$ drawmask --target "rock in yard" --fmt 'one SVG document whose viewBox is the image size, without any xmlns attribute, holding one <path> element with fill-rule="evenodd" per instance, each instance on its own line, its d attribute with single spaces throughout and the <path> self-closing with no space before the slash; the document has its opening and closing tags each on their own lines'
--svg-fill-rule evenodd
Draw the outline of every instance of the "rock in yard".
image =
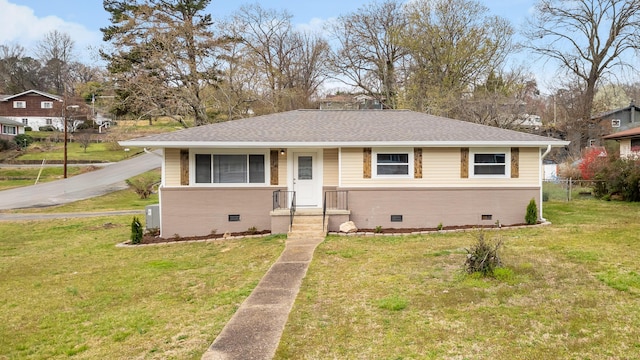
<svg viewBox="0 0 640 360">
<path fill-rule="evenodd" d="M 340 226 L 340 232 L 349 233 L 355 232 L 358 230 L 353 221 L 347 221 L 349 222 L 342 223 Z"/>
</svg>

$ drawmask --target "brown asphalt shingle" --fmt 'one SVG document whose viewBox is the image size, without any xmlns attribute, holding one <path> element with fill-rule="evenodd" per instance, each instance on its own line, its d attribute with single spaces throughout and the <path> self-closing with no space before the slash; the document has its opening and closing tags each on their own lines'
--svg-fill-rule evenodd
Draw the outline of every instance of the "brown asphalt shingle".
<svg viewBox="0 0 640 360">
<path fill-rule="evenodd" d="M 132 140 L 150 146 L 162 146 L 168 142 L 249 143 L 253 142 L 270 143 L 315 143 L 410 142 L 420 143 L 431 142 L 541 142 L 556 145 L 563 145 L 562 141 L 556 139 L 450 119 L 411 111 L 397 110 L 360 110 L 356 111 L 308 110 L 296 110 L 287 112 L 254 117 L 186 129 L 179 131 L 150 136 Z"/>
</svg>

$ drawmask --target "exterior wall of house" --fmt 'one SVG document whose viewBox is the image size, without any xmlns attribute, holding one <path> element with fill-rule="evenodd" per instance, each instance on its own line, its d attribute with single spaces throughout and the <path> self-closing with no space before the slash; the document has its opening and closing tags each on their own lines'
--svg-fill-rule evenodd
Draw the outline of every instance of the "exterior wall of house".
<svg viewBox="0 0 640 360">
<path fill-rule="evenodd" d="M 54 126 L 61 130 L 63 126 L 62 115 L 63 117 L 63 102 L 35 93 L 30 93 L 9 99 L 5 101 L 0 101 L 0 116 L 6 117 L 19 122 L 26 118 L 28 122 L 26 125 L 37 131 L 41 127 L 46 125 L 47 119 L 51 119 Z M 14 108 L 14 101 L 24 101 L 26 106 L 23 108 Z M 53 107 L 46 109 L 42 108 L 42 102 L 51 102 Z"/>
<path fill-rule="evenodd" d="M 339 171 L 338 148 L 335 149 L 324 149 L 323 160 L 323 184 L 326 188 L 326 186 L 337 186 L 339 183 Z"/>
<path fill-rule="evenodd" d="M 272 193 L 279 188 L 254 188 L 240 187 L 236 188 L 186 187 L 160 187 L 162 236 L 171 237 L 175 235 L 184 236 L 203 235 L 212 233 L 214 229 L 217 233 L 234 232 L 241 232 L 253 227 L 259 230 L 271 229 Z M 229 215 L 240 215 L 240 221 L 229 221 Z"/>
<path fill-rule="evenodd" d="M 444 226 L 465 225 L 495 225 L 496 221 L 506 225 L 523 223 L 527 205 L 532 198 L 540 205 L 540 152 L 538 148 L 519 148 L 517 178 L 462 178 L 461 173 L 461 148 L 422 148 L 422 178 L 365 178 L 363 174 L 363 148 L 344 148 L 342 149 L 325 149 L 323 153 L 323 190 L 348 190 L 348 213 L 329 217 L 329 231 L 337 231 L 340 223 L 350 219 L 360 228 L 373 228 L 380 226 L 387 228 L 436 228 L 441 222 Z M 176 234 L 184 236 L 209 234 L 214 228 L 218 233 L 244 231 L 254 226 L 259 230 L 268 229 L 275 233 L 284 232 L 288 227 L 288 216 L 272 217 L 272 193 L 277 190 L 287 190 L 287 154 L 278 156 L 278 185 L 255 187 L 180 186 L 181 169 L 180 149 L 164 149 L 164 183 L 160 190 L 161 204 L 162 236 L 170 237 Z M 391 215 L 402 215 L 402 222 L 391 222 Z M 240 221 L 229 221 L 229 215 L 240 215 Z M 342 164 L 342 174 L 338 173 Z"/>
<path fill-rule="evenodd" d="M 171 187 L 180 186 L 180 149 L 174 149 L 168 148 L 164 150 L 164 172 L 163 176 L 164 182 L 164 186 Z"/>
<path fill-rule="evenodd" d="M 460 148 L 422 148 L 422 179 L 406 178 L 393 179 L 389 178 L 363 178 L 363 148 L 342 148 L 342 172 L 341 187 L 459 187 L 508 187 L 539 186 L 540 172 L 540 152 L 538 148 L 519 148 L 519 178 L 462 178 L 460 174 L 461 162 Z M 471 147 L 470 151 L 475 150 Z"/>
<path fill-rule="evenodd" d="M 373 229 L 378 226 L 385 228 L 436 228 L 441 222 L 443 226 L 481 225 L 495 225 L 497 221 L 505 225 L 519 224 L 524 223 L 526 208 L 531 199 L 535 199 L 536 204 L 540 204 L 540 188 L 495 188 L 487 189 L 465 188 L 416 189 L 362 188 L 343 188 L 349 191 L 350 220 L 354 222 L 358 228 Z M 391 222 L 391 215 L 402 215 L 402 222 Z"/>
</svg>

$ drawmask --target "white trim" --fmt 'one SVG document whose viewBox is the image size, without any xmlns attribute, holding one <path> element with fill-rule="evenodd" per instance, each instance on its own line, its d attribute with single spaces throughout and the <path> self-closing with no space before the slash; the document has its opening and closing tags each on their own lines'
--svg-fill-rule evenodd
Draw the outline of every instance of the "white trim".
<svg viewBox="0 0 640 360">
<path fill-rule="evenodd" d="M 53 109 L 53 101 L 42 101 L 40 102 L 41 106 L 41 109 Z"/>
<path fill-rule="evenodd" d="M 204 141 L 158 141 L 128 140 L 119 142 L 121 146 L 132 147 L 179 148 L 190 147 L 204 149 L 221 149 L 228 148 L 245 149 L 278 148 L 328 148 L 343 147 L 348 148 L 371 147 L 383 148 L 406 147 L 532 147 L 545 148 L 548 146 L 557 147 L 561 147 L 569 145 L 570 141 L 555 141 L 551 142 L 547 141 L 472 141 L 468 142 L 460 141 L 358 141 L 326 142 L 226 142 Z"/>
<path fill-rule="evenodd" d="M 26 109 L 26 105 L 27 105 L 26 101 L 22 100 L 14 100 L 13 103 L 13 109 Z M 19 106 L 20 105 L 22 106 Z"/>
<path fill-rule="evenodd" d="M 324 151 L 319 149 L 301 148 L 292 149 L 288 147 L 287 152 L 287 188 L 289 192 L 294 190 L 293 180 L 295 160 L 296 154 L 309 153 L 313 153 L 314 157 L 313 172 L 316 174 L 313 179 L 317 179 L 316 185 L 316 207 L 322 207 L 322 197 L 324 186 Z"/>
<path fill-rule="evenodd" d="M 414 177 L 414 152 L 413 148 L 373 148 L 372 151 L 371 162 L 372 178 L 376 179 L 408 179 Z M 400 175 L 381 175 L 377 174 L 378 163 L 377 162 L 377 156 L 379 153 L 390 154 L 408 154 L 408 173 Z"/>
<path fill-rule="evenodd" d="M 469 151 L 469 162 L 468 166 L 469 170 L 469 178 L 488 179 L 511 178 L 511 148 L 493 147 L 491 148 L 471 148 Z M 505 154 L 505 173 L 500 175 L 487 175 L 489 174 L 477 175 L 475 173 L 475 163 L 474 159 L 476 154 Z"/>
<path fill-rule="evenodd" d="M 191 148 L 189 151 L 189 187 L 214 187 L 218 188 L 229 187 L 270 187 L 270 149 L 255 149 L 250 152 L 245 151 L 241 149 L 211 149 Z M 195 158 L 195 154 L 226 155 L 264 155 L 264 161 L 265 177 L 263 183 L 213 183 L 196 183 Z"/>
</svg>

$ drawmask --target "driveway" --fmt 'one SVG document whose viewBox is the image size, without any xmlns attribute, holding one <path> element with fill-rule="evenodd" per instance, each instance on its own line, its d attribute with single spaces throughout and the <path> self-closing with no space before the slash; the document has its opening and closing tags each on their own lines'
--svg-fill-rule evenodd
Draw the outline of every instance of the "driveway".
<svg viewBox="0 0 640 360">
<path fill-rule="evenodd" d="M 68 203 L 102 195 L 118 190 L 127 188 L 125 180 L 139 174 L 152 170 L 161 166 L 161 157 L 155 152 L 149 153 L 108 165 L 98 170 L 64 179 L 30 186 L 0 191 L 0 210 L 50 206 Z"/>
</svg>

